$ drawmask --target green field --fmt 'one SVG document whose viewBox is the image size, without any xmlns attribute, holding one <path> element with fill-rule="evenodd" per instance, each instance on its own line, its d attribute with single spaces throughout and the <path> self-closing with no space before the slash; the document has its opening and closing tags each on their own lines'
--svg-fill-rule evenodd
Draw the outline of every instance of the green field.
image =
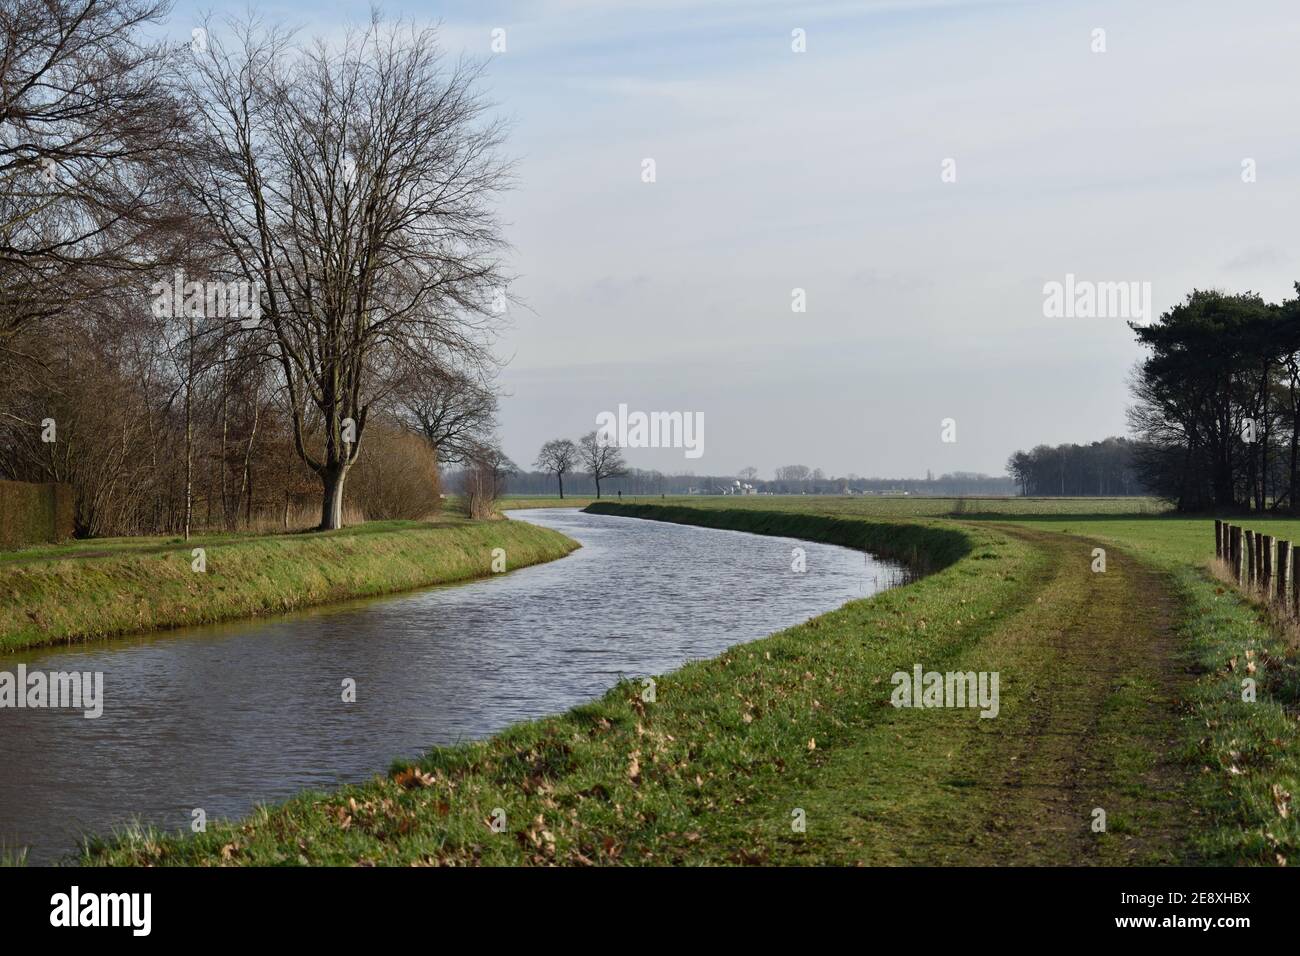
<svg viewBox="0 0 1300 956">
<path fill-rule="evenodd" d="M 1057 515 L 1079 511 L 1091 515 L 1156 515 L 1168 510 L 1166 505 L 1152 498 L 1140 497 L 1073 499 L 1069 498 L 872 496 L 751 495 L 747 496 L 694 496 L 624 495 L 622 499 L 607 493 L 601 500 L 605 502 L 716 508 L 744 508 L 769 511 L 794 510 L 808 513 L 847 514 L 875 517 L 945 517 L 995 515 Z M 504 496 L 498 503 L 499 510 L 532 508 L 585 507 L 597 499 L 588 497 L 527 496 Z"/>
<path fill-rule="evenodd" d="M 581 508 L 585 507 L 595 500 L 595 498 L 566 496 L 563 500 L 556 496 L 507 496 L 497 501 L 497 510 L 504 511 L 515 509 L 556 508 L 561 507 Z"/>
<path fill-rule="evenodd" d="M 1028 500 L 1018 515 L 1011 499 L 801 498 L 697 498 L 599 504 L 598 510 L 855 545 L 931 566 L 929 576 L 659 678 L 654 703 L 641 700 L 641 684 L 622 683 L 598 701 L 552 718 L 518 725 L 486 741 L 432 751 L 418 763 L 335 793 L 309 794 L 189 838 L 136 830 L 88 847 L 83 862 L 106 864 L 750 864 L 1283 864 L 1300 852 L 1300 833 L 1290 801 L 1300 780 L 1295 653 L 1258 607 L 1212 577 L 1213 522 L 1156 515 L 1152 501 Z M 1001 682 L 999 714 L 987 720 L 968 708 L 891 708 L 892 674 L 919 665 L 938 671 L 998 672 Z M 1244 522 L 1295 539 L 1300 521 Z M 1248 674 L 1258 682 L 1258 701 L 1243 701 L 1241 681 Z M 1107 550 L 1105 573 L 1092 570 L 1096 547 Z"/>
</svg>

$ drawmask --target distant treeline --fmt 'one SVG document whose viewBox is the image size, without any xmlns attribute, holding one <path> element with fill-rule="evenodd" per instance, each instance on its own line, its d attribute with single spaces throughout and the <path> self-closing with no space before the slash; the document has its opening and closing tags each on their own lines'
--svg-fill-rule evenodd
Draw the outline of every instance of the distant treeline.
<svg viewBox="0 0 1300 956">
<path fill-rule="evenodd" d="M 785 472 L 802 466 L 789 466 L 778 470 L 784 477 L 766 481 L 749 474 L 747 469 L 732 475 L 668 475 L 657 471 L 629 468 L 624 475 L 601 481 L 603 494 L 648 495 L 674 495 L 738 493 L 736 482 L 750 485 L 757 494 L 843 494 L 852 493 L 932 495 L 947 496 L 976 495 L 1002 496 L 1015 494 L 1016 487 L 1010 478 L 960 472 L 927 479 L 898 479 L 864 478 L 853 475 L 845 477 L 828 477 L 805 467 L 803 477 L 786 477 Z M 558 491 L 556 475 L 540 471 L 521 471 L 508 476 L 508 493 L 513 495 L 554 494 Z M 564 476 L 564 494 L 588 498 L 595 495 L 595 486 L 589 475 L 575 471 Z"/>
<path fill-rule="evenodd" d="M 1007 470 L 1022 494 L 1032 496 L 1133 496 L 1147 493 L 1136 471 L 1134 441 L 1121 437 L 1112 437 L 1083 445 L 1071 443 L 1055 446 L 1039 445 L 1029 451 L 1017 451 L 1008 459 Z"/>
<path fill-rule="evenodd" d="M 1176 503 L 1179 510 L 1296 510 L 1300 469 L 1300 297 L 1269 304 L 1253 293 L 1230 294 L 1214 291 L 1194 291 L 1150 326 L 1134 328 L 1138 339 L 1150 352 L 1137 371 L 1133 388 L 1136 402 L 1129 415 L 1133 432 L 1138 437 L 1136 469 L 1151 491 Z"/>
</svg>

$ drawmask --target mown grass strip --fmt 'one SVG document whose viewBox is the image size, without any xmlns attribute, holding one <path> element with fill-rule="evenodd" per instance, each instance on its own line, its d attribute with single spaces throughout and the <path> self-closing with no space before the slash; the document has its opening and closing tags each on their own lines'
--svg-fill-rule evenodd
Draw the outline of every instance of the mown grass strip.
<svg viewBox="0 0 1300 956">
<path fill-rule="evenodd" d="M 315 605 L 470 579 L 491 573 L 493 548 L 504 548 L 508 570 L 561 557 L 577 547 L 577 543 L 552 530 L 522 522 L 448 519 L 434 523 L 396 522 L 320 534 L 222 537 L 181 542 L 171 539 L 60 558 L 57 551 L 42 550 L 39 560 L 0 562 L 0 651 L 11 651 L 49 644 L 77 642 L 145 631 L 282 613 Z M 203 547 L 206 571 L 194 571 L 192 549 Z"/>
<path fill-rule="evenodd" d="M 1200 815 L 1191 838 L 1205 860 L 1221 864 L 1294 865 L 1300 858 L 1300 656 L 1295 645 L 1271 621 L 1267 609 L 1213 575 L 1213 521 L 1207 518 L 1111 519 L 1086 522 L 1020 519 L 1035 527 L 1070 534 L 1080 531 L 1123 548 L 1170 575 L 1181 605 L 1178 631 L 1197 675 L 1186 700 L 1182 757 L 1193 776 Z M 1300 520 L 1262 518 L 1251 525 L 1282 538 L 1300 541 Z"/>
</svg>

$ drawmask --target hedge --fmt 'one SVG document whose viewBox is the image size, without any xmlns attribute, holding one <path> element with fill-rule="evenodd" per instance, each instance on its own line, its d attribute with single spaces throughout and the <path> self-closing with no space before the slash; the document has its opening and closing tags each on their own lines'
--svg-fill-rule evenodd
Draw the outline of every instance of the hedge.
<svg viewBox="0 0 1300 956">
<path fill-rule="evenodd" d="M 74 534 L 74 499 L 72 486 L 60 483 L 26 483 L 0 480 L 0 549 L 10 549 L 38 543 L 54 543 L 70 537 Z"/>
</svg>

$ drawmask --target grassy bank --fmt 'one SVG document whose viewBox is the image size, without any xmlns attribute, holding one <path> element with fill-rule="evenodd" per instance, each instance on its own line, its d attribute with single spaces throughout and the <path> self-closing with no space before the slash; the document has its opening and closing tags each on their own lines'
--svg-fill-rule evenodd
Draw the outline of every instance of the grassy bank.
<svg viewBox="0 0 1300 956">
<path fill-rule="evenodd" d="M 561 508 L 570 508 L 581 509 L 592 503 L 595 499 L 587 497 L 580 497 L 566 496 L 563 500 L 556 496 L 507 496 L 497 500 L 496 509 L 503 512 L 515 509 Z"/>
<path fill-rule="evenodd" d="M 927 577 L 658 678 L 654 702 L 643 700 L 641 682 L 623 682 L 599 700 L 557 717 L 518 725 L 486 741 L 436 750 L 371 782 L 327 794 L 308 793 L 239 821 L 210 823 L 207 833 L 185 838 L 136 831 L 88 848 L 84 861 L 91 864 L 842 863 L 1172 862 L 1185 860 L 1179 827 L 1186 794 L 1162 759 L 1173 735 L 1159 608 L 1141 622 L 1128 615 L 1138 595 L 1151 606 L 1152 579 L 1088 574 L 1086 542 L 1005 526 L 877 521 L 861 516 L 674 511 L 656 517 L 864 546 L 868 543 L 939 569 Z M 915 710 L 889 707 L 892 674 L 920 663 L 928 669 L 1002 672 L 1001 714 L 990 721 L 967 709 Z M 1111 831 L 1092 835 L 1087 807 L 1108 807 Z M 1043 715 L 1042 700 L 1065 695 L 1088 705 Z M 1073 622 L 1050 642 L 1041 639 L 1062 615 Z M 1110 611 L 1092 627 L 1084 612 L 1109 605 Z M 797 812 L 807 821 L 802 833 L 790 825 Z M 1049 776 L 1068 781 L 1060 787 L 1042 786 Z M 1097 668 L 1096 652 L 1111 662 Z"/>
<path fill-rule="evenodd" d="M 931 522 L 903 523 L 791 511 L 776 512 L 728 507 L 735 499 L 717 498 L 713 506 L 704 508 L 673 504 L 622 504 L 604 500 L 592 503 L 586 510 L 591 513 L 624 516 L 767 535 L 800 538 L 864 550 L 883 557 L 903 562 L 917 574 L 926 574 L 947 566 L 968 554 L 971 546 L 969 532 Z"/>
<path fill-rule="evenodd" d="M 1213 572 L 1213 521 L 1205 518 L 1123 519 L 1090 517 L 1069 519 L 1023 518 L 1020 523 L 1063 535 L 1086 533 L 1103 543 L 1122 548 L 1167 573 L 1182 605 L 1177 627 L 1197 676 L 1186 696 L 1180 756 L 1194 774 L 1203 817 L 1193 839 L 1208 858 L 1222 863 L 1245 862 L 1281 865 L 1300 861 L 1300 807 L 1291 801 L 1300 793 L 1300 650 L 1274 625 L 1261 604 L 1218 579 Z M 1240 520 L 1243 526 L 1289 540 L 1300 540 L 1300 519 Z M 1254 680 L 1257 692 L 1255 701 L 1243 700 L 1243 681 Z"/>
<path fill-rule="evenodd" d="M 0 651 L 80 641 L 150 630 L 274 614 L 346 599 L 378 595 L 491 574 L 493 548 L 504 548 L 507 570 L 561 557 L 578 545 L 559 533 L 525 523 L 505 521 L 475 522 L 453 517 L 431 522 L 378 522 L 332 532 L 266 536 L 216 535 L 184 541 L 178 538 L 127 538 L 42 547 L 0 555 Z M 206 571 L 193 569 L 195 547 L 205 551 Z"/>
<path fill-rule="evenodd" d="M 704 858 L 740 861 L 736 828 L 773 822 L 760 794 L 814 774 L 855 723 L 881 717 L 881 675 L 914 659 L 916 639 L 941 645 L 944 620 L 969 620 L 971 639 L 1015 597 L 1015 576 L 1035 561 L 1033 553 L 998 531 L 978 529 L 961 534 L 911 527 L 909 548 L 936 548 L 926 559 L 936 567 L 973 543 L 982 555 L 977 569 L 956 566 L 879 601 L 860 601 L 800 626 L 658 678 L 655 703 L 644 702 L 641 682 L 622 682 L 599 700 L 560 716 L 518 725 L 486 741 L 432 750 L 419 764 L 395 767 L 389 775 L 330 794 L 304 794 L 280 806 L 259 810 L 243 822 L 209 822 L 208 832 L 187 838 L 138 831 L 90 849 L 84 862 L 109 864 L 602 863 L 664 862 Z M 815 516 L 783 525 L 779 532 L 863 542 L 874 532 L 868 523 L 826 521 Z M 495 833 L 489 825 L 497 808 L 504 812 L 505 832 Z M 704 522 L 718 516 L 677 513 Z M 778 817 L 776 834 L 789 827 Z"/>
<path fill-rule="evenodd" d="M 658 678 L 654 702 L 643 700 L 640 681 L 623 682 L 598 701 L 553 718 L 521 724 L 482 742 L 437 750 L 368 783 L 327 794 L 310 793 L 193 837 L 134 831 L 86 849 L 89 864 L 630 864 L 699 863 L 1036 864 L 1201 863 L 1278 865 L 1295 859 L 1300 843 L 1291 797 L 1298 785 L 1295 654 L 1250 600 L 1212 579 L 1212 522 L 1087 510 L 1088 501 L 1030 502 L 1024 514 L 957 512 L 954 501 L 772 498 L 671 500 L 665 510 L 605 502 L 592 510 L 828 541 L 921 561 L 938 570 L 924 578 Z M 1000 673 L 1000 713 L 987 721 L 968 708 L 891 708 L 892 675 L 920 663 L 926 670 Z M 1300 522 L 1269 522 L 1261 528 L 1300 540 Z M 1258 678 L 1258 701 L 1241 700 L 1241 680 Z M 1108 550 L 1105 574 L 1092 571 L 1094 547 Z M 963 517 L 908 520 L 919 510 Z M 1094 829 L 1096 810 L 1106 812 L 1106 830 Z"/>
<path fill-rule="evenodd" d="M 1300 791 L 1300 650 L 1273 624 L 1259 603 L 1217 579 L 1213 572 L 1213 520 L 1205 517 L 1187 518 L 1163 512 L 1150 499 L 946 499 L 792 498 L 709 499 L 695 505 L 703 509 L 761 508 L 780 513 L 816 512 L 822 515 L 873 519 L 910 515 L 947 516 L 954 526 L 1015 524 L 1040 535 L 1096 544 L 1131 558 L 1132 578 L 1149 568 L 1159 574 L 1155 585 L 1173 597 L 1174 612 L 1167 628 L 1177 636 L 1177 658 L 1169 664 L 1188 673 L 1175 699 L 1182 712 L 1173 746 L 1191 785 L 1189 845 L 1196 858 L 1218 863 L 1282 864 L 1300 859 L 1300 814 L 1291 801 Z M 1285 540 L 1300 541 L 1300 519 L 1234 519 L 1247 527 Z M 1243 700 L 1244 679 L 1256 681 L 1256 700 Z M 1148 599 L 1139 595 L 1127 613 L 1136 618 Z M 1088 615 L 1098 619 L 1105 609 L 1098 607 Z M 1118 572 L 1112 559 L 1108 575 Z"/>
</svg>

